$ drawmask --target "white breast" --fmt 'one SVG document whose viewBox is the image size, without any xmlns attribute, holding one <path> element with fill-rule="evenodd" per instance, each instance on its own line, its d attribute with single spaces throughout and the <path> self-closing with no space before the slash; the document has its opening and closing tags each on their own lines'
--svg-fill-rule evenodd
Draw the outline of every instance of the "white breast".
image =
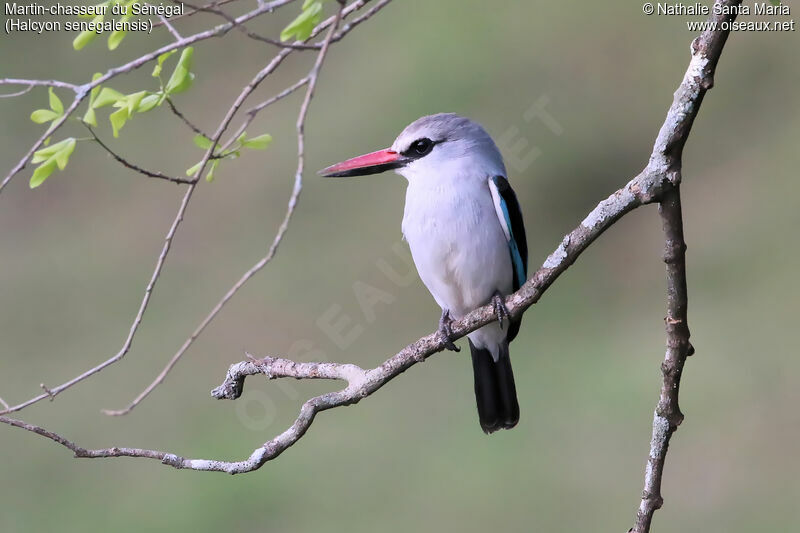
<svg viewBox="0 0 800 533">
<path fill-rule="evenodd" d="M 488 302 L 496 291 L 510 293 L 513 277 L 508 245 L 486 180 L 457 181 L 458 175 L 451 179 L 441 178 L 434 183 L 415 180 L 409 183 L 402 229 L 410 248 L 420 277 L 439 305 L 449 310 L 457 318 Z"/>
</svg>

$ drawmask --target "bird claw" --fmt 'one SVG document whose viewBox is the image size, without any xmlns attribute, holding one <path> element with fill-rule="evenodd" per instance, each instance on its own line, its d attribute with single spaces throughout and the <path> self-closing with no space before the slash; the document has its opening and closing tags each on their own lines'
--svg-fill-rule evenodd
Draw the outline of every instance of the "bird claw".
<svg viewBox="0 0 800 533">
<path fill-rule="evenodd" d="M 509 319 L 509 314 L 508 310 L 505 305 L 504 298 L 498 290 L 492 297 L 492 302 L 497 319 L 502 330 L 504 324 L 504 320 Z"/>
<path fill-rule="evenodd" d="M 444 340 L 444 345 L 447 350 L 456 352 L 460 352 L 460 348 L 454 344 L 452 337 L 453 335 L 451 327 L 452 319 L 449 310 L 444 309 L 440 318 L 438 331 Z"/>
</svg>

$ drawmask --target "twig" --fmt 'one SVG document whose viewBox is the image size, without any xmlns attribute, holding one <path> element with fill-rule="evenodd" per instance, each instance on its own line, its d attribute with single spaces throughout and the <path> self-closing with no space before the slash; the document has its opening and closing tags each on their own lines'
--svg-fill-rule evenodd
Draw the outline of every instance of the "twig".
<svg viewBox="0 0 800 533">
<path fill-rule="evenodd" d="M 335 43 L 340 40 L 361 23 L 367 20 L 391 2 L 393 0 L 381 0 L 366 12 L 349 23 L 344 25 L 340 31 L 332 37 L 331 43 Z M 304 44 L 300 43 L 285 43 L 266 37 L 260 35 L 240 27 L 239 29 L 249 37 L 275 46 L 307 50 L 320 49 L 323 45 L 320 43 Z M 364 0 L 362 5 L 371 0 Z"/>
<path fill-rule="evenodd" d="M 165 15 L 160 15 L 159 18 L 160 20 L 166 27 L 176 40 L 181 41 L 182 37 L 180 34 L 171 23 Z"/>
<path fill-rule="evenodd" d="M 295 84 L 275 96 L 247 111 L 247 118 L 243 123 L 224 145 L 222 150 L 229 148 L 254 119 L 256 114 L 268 106 L 287 96 L 299 88 L 307 82 L 307 78 L 300 80 Z M 357 26 L 364 21 L 370 18 L 388 4 L 392 0 L 381 0 L 366 12 L 349 23 L 344 26 L 343 30 L 333 36 L 330 41 L 330 44 L 335 43 Z M 342 17 L 346 17 L 347 15 L 363 6 L 368 0 L 359 0 L 346 6 L 342 12 Z M 317 35 L 326 27 L 333 22 L 334 16 L 319 24 L 313 31 L 309 39 L 313 39 Z M 324 44 L 308 45 L 308 48 L 320 48 Z"/>
<path fill-rule="evenodd" d="M 664 260 L 667 266 L 667 314 L 665 321 L 667 336 L 667 350 L 661 367 L 663 380 L 659 401 L 654 413 L 652 438 L 646 470 L 643 494 L 632 533 L 648 533 L 654 512 L 662 506 L 661 483 L 664 465 L 671 436 L 683 420 L 678 401 L 680 380 L 686 358 L 695 352 L 689 340 L 690 334 L 687 321 L 687 292 L 684 237 L 679 185 L 665 192 L 659 208 L 665 235 Z"/>
<path fill-rule="evenodd" d="M 196 10 L 191 10 L 181 15 L 176 15 L 170 18 L 172 22 L 173 22 L 179 19 L 186 18 L 190 17 L 198 13 L 202 13 L 203 11 L 194 9 Z M 209 8 L 210 7 L 220 7 L 240 0 L 221 0 L 219 1 L 212 2 L 203 7 Z M 163 21 L 152 24 L 154 28 L 165 24 Z"/>
<path fill-rule="evenodd" d="M 305 97 L 300 109 L 297 120 L 298 161 L 293 189 L 287 206 L 287 210 L 275 236 L 265 256 L 249 269 L 242 276 L 214 307 L 168 362 L 164 368 L 148 386 L 124 409 L 116 410 L 102 410 L 106 414 L 112 416 L 119 416 L 127 414 L 149 395 L 153 390 L 161 384 L 169 373 L 196 339 L 227 303 L 252 276 L 262 269 L 273 259 L 289 225 L 302 189 L 302 176 L 304 165 L 304 134 L 303 129 L 309 106 L 320 70 L 326 56 L 328 47 L 322 48 L 318 55 L 317 59 L 308 76 L 304 79 L 308 85 Z M 330 44 L 330 39 L 340 19 L 336 19 L 325 41 Z M 297 83 L 280 94 L 288 94 L 302 84 Z M 272 101 L 277 101 L 278 97 L 274 97 Z M 259 111 L 255 110 L 252 116 Z M 247 113 L 253 112 L 254 108 Z"/>
<path fill-rule="evenodd" d="M 132 163 L 123 158 L 112 150 L 99 138 L 91 127 L 84 122 L 84 124 L 94 139 L 107 153 L 124 166 L 148 177 L 161 179 L 180 184 L 190 184 L 195 182 L 195 179 L 190 179 L 170 176 L 157 171 L 150 171 Z"/>
<path fill-rule="evenodd" d="M 307 76 L 295 82 L 296 83 L 270 98 L 251 108 L 245 112 L 246 117 L 235 133 L 231 135 L 229 139 L 220 150 L 222 151 L 227 150 L 249 126 L 255 118 L 258 113 L 267 107 L 279 101 L 288 96 L 303 86 L 308 83 L 309 77 Z"/>
<path fill-rule="evenodd" d="M 51 135 L 57 131 L 62 126 L 75 110 L 88 93 L 88 91 L 79 91 L 76 95 L 72 102 L 66 109 L 63 115 L 51 123 L 50 127 L 42 134 L 28 151 L 9 173 L 0 184 L 0 194 L 13 177 L 23 169 L 24 169 L 30 159 L 33 155 Z"/>
<path fill-rule="evenodd" d="M 296 83 L 272 97 L 249 109 L 246 113 L 249 117 L 255 117 L 255 115 L 265 108 L 275 103 L 288 96 L 309 82 L 309 77 L 307 76 L 297 81 Z"/>
<path fill-rule="evenodd" d="M 174 3 L 182 3 L 198 11 L 205 11 L 219 16 L 233 24 L 235 29 L 252 39 L 263 42 L 282 48 L 289 48 L 299 50 L 318 50 L 322 48 L 323 43 L 308 44 L 302 41 L 296 41 L 292 43 L 281 41 L 263 36 L 248 29 L 242 23 L 237 23 L 233 17 L 223 11 L 210 6 L 194 6 L 182 0 L 170 0 Z M 382 0 L 366 13 L 352 22 L 344 26 L 340 32 L 332 37 L 331 42 L 337 42 L 358 25 L 372 16 L 388 4 L 392 0 Z M 371 0 L 359 0 L 346 7 L 343 16 L 348 16 L 352 11 L 358 10 Z M 321 24 L 326 26 L 333 17 Z"/>
<path fill-rule="evenodd" d="M 268 75 L 274 71 L 293 50 L 283 48 L 253 79 L 242 91 L 227 112 L 212 138 L 211 146 L 206 150 L 198 170 L 192 178 L 186 193 L 166 238 L 153 275 L 148 284 L 139 310 L 130 329 L 129 334 L 119 352 L 105 361 L 74 378 L 52 389 L 54 396 L 122 359 L 130 349 L 132 342 L 147 306 L 153 288 L 159 276 L 175 233 L 182 220 L 191 197 L 208 163 L 213 156 L 212 152 L 237 112 L 249 96 Z M 92 87 L 111 77 L 113 72 L 123 72 L 124 66 L 110 71 L 90 84 L 83 86 L 63 116 L 55 122 L 31 149 L 28 155 L 21 160 L 16 169 L 12 171 L 0 185 L 0 191 L 16 173 L 24 167 L 33 151 L 67 119 Z M 338 23 L 345 12 L 352 11 L 361 0 L 357 0 L 342 9 L 333 17 L 317 25 L 309 38 L 313 37 L 326 28 Z M 18 411 L 49 397 L 48 395 L 38 395 L 26 401 L 0 411 L 0 415 Z M 236 19 L 241 20 L 254 17 L 256 12 L 266 12 L 291 0 L 276 0 Z M 138 66 L 157 56 L 171 48 L 167 46 L 127 64 Z M 186 38 L 184 42 L 196 39 L 201 35 L 212 35 L 226 25 L 222 25 L 212 30 Z M 293 211 L 297 196 L 293 194 L 294 201 L 290 201 L 289 209 Z"/>
<path fill-rule="evenodd" d="M 310 46 L 298 43 L 286 43 L 266 37 L 251 31 L 241 24 L 237 24 L 234 17 L 212 5 L 202 6 L 197 6 L 183 0 L 170 0 L 175 4 L 183 4 L 194 10 L 194 12 L 207 12 L 218 16 L 233 24 L 235 29 L 240 32 L 253 39 L 271 44 L 282 48 L 305 49 L 312 49 Z"/>
<path fill-rule="evenodd" d="M 140 325 L 148 305 L 154 288 L 159 278 L 167 255 L 169 251 L 175 234 L 183 218 L 190 199 L 198 182 L 194 182 L 189 184 L 186 192 L 183 197 L 175 218 L 166 235 L 152 275 L 145 289 L 144 294 L 137 313 L 130 328 L 128 335 L 119 351 L 113 356 L 92 368 L 64 383 L 26 401 L 0 411 L 0 415 L 18 411 L 47 398 L 52 399 L 60 393 L 122 359 L 130 349 L 135 335 Z"/>
<path fill-rule="evenodd" d="M 40 388 L 44 390 L 45 394 L 49 397 L 50 401 L 54 401 L 55 396 L 51 390 L 43 383 L 40 383 Z"/>
<path fill-rule="evenodd" d="M 678 403 L 680 379 L 686 358 L 695 352 L 690 342 L 687 318 L 687 298 L 684 238 L 679 186 L 681 179 L 682 151 L 706 91 L 713 86 L 715 70 L 729 31 L 706 31 L 693 41 L 691 48 L 693 59 L 681 85 L 676 92 L 667 120 L 659 133 L 649 165 L 670 177 L 672 185 L 664 193 L 660 201 L 660 212 L 666 240 L 664 258 L 667 265 L 667 285 L 668 307 L 665 322 L 667 337 L 667 349 L 662 368 L 663 380 L 659 402 L 654 414 L 650 451 L 645 471 L 644 489 L 632 533 L 649 533 L 654 512 L 662 506 L 661 482 L 669 441 L 683 419 Z M 714 9 L 709 19 L 719 27 L 734 22 L 741 0 L 716 0 L 716 5 L 727 9 Z"/>
<path fill-rule="evenodd" d="M 34 85 L 29 85 L 27 88 L 17 92 L 13 93 L 4 94 L 0 94 L 0 98 L 9 98 L 21 96 L 28 93 L 29 92 L 34 88 Z"/>
<path fill-rule="evenodd" d="M 171 111 L 180 119 L 194 132 L 210 140 L 211 136 L 206 133 L 198 127 L 191 122 L 187 117 L 179 111 L 173 103 L 171 98 L 167 97 L 166 101 Z"/>
<path fill-rule="evenodd" d="M 76 93 L 81 92 L 81 87 L 77 85 L 57 80 L 46 80 L 26 79 L 4 78 L 0 80 L 0 85 L 27 85 L 29 89 L 36 86 L 44 86 L 68 89 Z"/>
<path fill-rule="evenodd" d="M 129 72 L 157 58 L 162 54 L 180 48 L 185 47 L 200 41 L 225 34 L 237 24 L 241 24 L 258 16 L 271 11 L 278 7 L 295 0 L 275 0 L 236 18 L 234 22 L 223 24 L 173 42 L 127 63 L 111 69 L 95 80 L 80 86 L 52 80 L 30 80 L 8 79 L 0 80 L 0 85 L 4 84 L 43 85 L 70 88 L 76 92 L 76 97 L 60 119 L 56 120 L 47 131 L 33 145 L 18 163 L 13 167 L 0 184 L 0 193 L 15 175 L 24 169 L 33 154 L 40 148 L 44 141 L 59 129 L 93 88 L 102 84 L 120 74 Z M 325 21 L 318 27 L 327 27 L 331 22 Z"/>
</svg>

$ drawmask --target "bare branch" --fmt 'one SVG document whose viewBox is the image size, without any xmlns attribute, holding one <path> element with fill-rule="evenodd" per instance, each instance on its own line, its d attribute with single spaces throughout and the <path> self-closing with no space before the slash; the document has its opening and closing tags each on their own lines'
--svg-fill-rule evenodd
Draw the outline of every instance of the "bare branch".
<svg viewBox="0 0 800 533">
<path fill-rule="evenodd" d="M 246 113 L 249 117 L 254 117 L 265 108 L 275 103 L 288 96 L 309 82 L 309 77 L 307 76 L 297 81 L 296 83 L 272 97 L 249 109 Z"/>
<path fill-rule="evenodd" d="M 293 50 L 288 48 L 282 50 L 260 71 L 242 91 L 227 112 L 211 139 L 211 146 L 206 151 L 195 175 L 186 182 L 189 186 L 166 238 L 154 272 L 146 288 L 142 302 L 123 346 L 115 355 L 71 380 L 51 389 L 50 394 L 41 394 L 26 401 L 0 411 L 0 414 L 15 412 L 47 398 L 53 399 L 56 395 L 122 359 L 129 350 L 150 298 L 152 290 L 159 276 L 175 233 L 182 220 L 190 199 L 209 161 L 214 157 L 212 152 L 235 115 L 247 99 L 263 80 L 276 69 Z M 48 130 L 30 150 L 0 185 L 0 191 L 20 169 L 24 168 L 34 151 L 63 124 L 92 88 L 115 75 L 138 67 L 168 50 L 227 31 L 223 29 L 250 19 L 262 13 L 268 12 L 292 0 L 276 0 L 237 18 L 234 22 L 183 39 L 122 66 L 111 70 L 90 84 L 78 87 L 79 91 L 72 103 L 61 118 L 54 122 Z M 313 38 L 326 28 L 332 28 L 325 41 L 329 46 L 334 32 L 344 15 L 357 9 L 364 4 L 364 0 L 357 0 L 346 6 L 342 5 L 335 15 L 317 25 L 309 38 Z M 287 213 L 271 248 L 273 255 L 285 232 L 295 207 L 300 188 L 297 177 Z M 121 163 L 137 171 L 144 170 L 116 155 L 104 146 Z M 302 146 L 299 151 L 299 172 L 302 173 Z M 159 173 L 144 171 L 145 176 L 160 177 Z M 307 101 L 300 110 L 304 120 L 307 107 Z M 321 52 L 318 57 L 318 63 L 325 54 Z"/>
<path fill-rule="evenodd" d="M 171 23 L 165 15 L 160 15 L 159 18 L 160 20 L 177 41 L 179 41 L 183 38 L 180 34 Z"/>
<path fill-rule="evenodd" d="M 62 126 L 75 110 L 88 93 L 88 91 L 80 90 L 76 95 L 72 102 L 66 109 L 63 115 L 51 123 L 50 127 L 43 133 L 28 151 L 9 173 L 0 184 L 0 193 L 15 175 L 24 169 L 30 159 L 33 155 L 43 144 L 46 140 Z"/>
<path fill-rule="evenodd" d="M 308 44 L 299 40 L 292 43 L 277 40 L 263 36 L 246 28 L 243 24 L 237 22 L 233 17 L 221 10 L 217 9 L 213 6 L 194 6 L 182 0 L 170 0 L 174 3 L 182 3 L 198 11 L 203 11 L 215 14 L 234 24 L 234 28 L 250 38 L 265 43 L 282 48 L 289 48 L 297 50 L 319 50 L 325 45 L 321 43 Z M 370 18 L 388 4 L 392 0 L 381 0 L 363 15 L 357 18 L 350 23 L 342 27 L 342 30 L 337 34 L 333 36 L 331 42 L 337 42 L 362 22 Z M 370 0 L 359 0 L 347 6 L 343 14 L 345 17 L 355 10 L 359 9 Z M 326 28 L 332 18 L 320 24 Z M 317 34 L 317 31 L 312 37 Z"/>
<path fill-rule="evenodd" d="M 130 72 L 155 59 L 162 54 L 180 48 L 185 47 L 200 41 L 226 34 L 234 27 L 295 0 L 274 0 L 236 18 L 234 22 L 229 22 L 173 42 L 127 63 L 111 69 L 95 80 L 80 86 L 52 80 L 30 80 L 8 79 L 0 80 L 0 85 L 5 84 L 55 86 L 69 88 L 76 92 L 76 96 L 72 103 L 66 110 L 63 116 L 55 121 L 47 131 L 33 145 L 18 163 L 13 167 L 0 184 L 0 193 L 15 175 L 24 169 L 31 157 L 42 145 L 46 139 L 57 131 L 71 115 L 92 89 L 123 73 Z M 317 26 L 312 37 L 333 23 L 333 16 Z M 364 4 L 364 0 L 358 0 L 348 6 L 344 11 L 356 9 Z"/>
<path fill-rule="evenodd" d="M 182 220 L 197 183 L 189 183 L 174 220 L 167 233 L 152 275 L 145 289 L 143 298 L 128 334 L 121 348 L 115 355 L 72 379 L 56 387 L 49 389 L 43 394 L 34 397 L 24 402 L 0 411 L 0 415 L 18 411 L 47 398 L 53 399 L 56 395 L 106 368 L 122 359 L 129 351 L 136 333 L 149 303 L 153 289 L 160 276 L 166 257 L 169 251 L 175 234 Z"/>
<path fill-rule="evenodd" d="M 150 171 L 132 163 L 123 158 L 110 149 L 96 134 L 92 128 L 88 124 L 84 123 L 84 124 L 94 139 L 107 153 L 124 166 L 148 177 L 161 179 L 180 184 L 190 184 L 195 182 L 195 179 L 180 178 L 167 175 L 157 171 Z"/>
<path fill-rule="evenodd" d="M 274 96 L 249 109 L 246 113 L 246 117 L 235 133 L 232 134 L 227 142 L 222 146 L 221 151 L 227 150 L 249 126 L 255 118 L 258 113 L 267 107 L 283 99 L 308 83 L 309 78 L 306 76 Z"/>
<path fill-rule="evenodd" d="M 670 438 L 684 418 L 678 405 L 680 380 L 686 358 L 695 352 L 689 340 L 690 335 L 687 320 L 687 292 L 684 238 L 679 185 L 665 192 L 659 208 L 665 233 L 665 245 L 664 260 L 667 266 L 667 314 L 665 321 L 667 336 L 667 348 L 664 361 L 661 366 L 663 379 L 659 401 L 654 414 L 652 438 L 646 470 L 644 489 L 634 528 L 630 532 L 637 533 L 648 532 L 654 512 L 662 506 L 661 483 L 664 465 Z"/>
<path fill-rule="evenodd" d="M 29 92 L 34 88 L 34 85 L 29 85 L 28 87 L 22 90 L 17 92 L 4 94 L 0 94 L 0 98 L 9 98 L 21 96 L 28 93 Z"/>
<path fill-rule="evenodd" d="M 28 86 L 28 89 L 38 86 L 44 86 L 68 89 L 78 94 L 81 90 L 80 86 L 65 82 L 56 80 L 42 80 L 26 79 L 4 78 L 0 80 L 0 85 L 24 85 Z M 8 97 L 12 95 L 4 95 Z"/>
<path fill-rule="evenodd" d="M 197 134 L 201 135 L 206 138 L 210 139 L 211 136 L 192 123 L 187 117 L 178 110 L 171 98 L 168 97 L 165 99 L 171 111 L 193 131 Z"/>
<path fill-rule="evenodd" d="M 197 14 L 203 12 L 202 10 L 195 9 L 187 12 L 181 15 L 176 15 L 170 18 L 172 22 L 173 22 L 179 19 L 187 18 Z M 220 7 L 240 0 L 220 0 L 218 1 L 212 2 L 202 7 L 209 8 Z M 152 27 L 158 27 L 162 25 L 165 25 L 163 20 L 160 22 L 154 23 Z"/>
<path fill-rule="evenodd" d="M 161 384 L 169 373 L 196 339 L 227 303 L 246 283 L 253 276 L 267 265 L 274 257 L 291 221 L 302 187 L 302 175 L 304 167 L 304 126 L 309 106 L 321 67 L 327 54 L 328 47 L 324 46 L 318 55 L 317 59 L 308 76 L 272 99 L 276 101 L 301 86 L 307 83 L 308 87 L 297 118 L 298 160 L 293 189 L 287 206 L 287 210 L 275 236 L 266 254 L 233 285 L 178 350 L 159 374 L 126 408 L 118 410 L 104 410 L 105 415 L 120 416 L 129 413 L 157 387 Z M 330 44 L 331 38 L 339 22 L 342 13 L 341 9 L 324 43 Z M 265 108 L 270 100 L 248 111 L 251 120 L 259 110 Z M 247 120 L 236 136 L 250 123 Z"/>
</svg>

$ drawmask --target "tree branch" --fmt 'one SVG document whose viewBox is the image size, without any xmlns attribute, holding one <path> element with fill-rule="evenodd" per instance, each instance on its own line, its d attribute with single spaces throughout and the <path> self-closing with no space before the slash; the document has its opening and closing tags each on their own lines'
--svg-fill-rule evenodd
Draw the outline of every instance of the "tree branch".
<svg viewBox="0 0 800 533">
<path fill-rule="evenodd" d="M 630 529 L 630 533 L 644 533 L 649 531 L 653 513 L 662 506 L 661 483 L 664 465 L 670 439 L 684 418 L 679 407 L 679 384 L 686 358 L 695 352 L 689 340 L 690 334 L 687 321 L 687 291 L 685 257 L 686 244 L 684 240 L 681 204 L 679 186 L 675 186 L 664 194 L 659 207 L 665 235 L 664 260 L 667 266 L 667 315 L 665 319 L 667 338 L 667 348 L 664 361 L 661 366 L 663 380 L 659 401 L 654 413 L 653 428 L 649 457 L 646 468 L 644 489 L 634 528 Z"/>
<path fill-rule="evenodd" d="M 190 184 L 195 182 L 197 180 L 170 176 L 157 171 L 150 171 L 132 163 L 123 158 L 112 150 L 101 140 L 90 126 L 84 122 L 84 125 L 88 130 L 96 143 L 100 146 L 117 161 L 124 166 L 148 177 L 161 179 L 179 184 Z"/>
<path fill-rule="evenodd" d="M 206 138 L 210 140 L 211 136 L 202 130 L 192 122 L 182 113 L 178 110 L 171 98 L 167 97 L 165 100 L 173 114 L 174 114 L 191 130 L 195 133 L 201 135 Z"/>
<path fill-rule="evenodd" d="M 129 62 L 109 70 L 97 79 L 82 85 L 76 85 L 54 80 L 40 80 L 0 79 L 0 85 L 8 85 L 45 86 L 69 88 L 76 93 L 75 98 L 62 117 L 53 122 L 46 132 L 35 142 L 22 158 L 9 172 L 0 184 L 0 194 L 14 176 L 24 169 L 35 152 L 40 149 L 46 139 L 56 132 L 66 121 L 80 104 L 89 94 L 92 89 L 121 74 L 130 72 L 155 59 L 166 52 L 185 47 L 200 41 L 224 35 L 233 28 L 266 13 L 271 13 L 274 9 L 295 0 L 273 0 L 272 2 L 264 3 L 257 8 L 236 18 L 232 21 L 172 42 L 154 51 L 139 57 Z M 369 0 L 356 0 L 343 9 L 345 16 L 363 6 Z M 331 25 L 336 17 L 329 17 L 318 25 L 310 37 L 312 38 Z M 284 48 L 282 52 L 292 52 L 292 48 Z"/>
<path fill-rule="evenodd" d="M 680 197 L 682 151 L 706 91 L 712 87 L 715 69 L 728 35 L 728 31 L 704 31 L 691 45 L 692 58 L 657 137 L 647 166 L 622 188 L 598 204 L 578 226 L 567 235 L 530 279 L 516 292 L 504 300 L 510 316 L 517 316 L 536 303 L 545 292 L 588 246 L 625 214 L 642 205 L 659 202 L 665 237 L 668 306 L 666 319 L 667 349 L 662 369 L 663 377 L 660 398 L 654 416 L 650 455 L 645 476 L 645 488 L 633 533 L 648 533 L 653 513 L 661 506 L 661 478 L 670 437 L 682 420 L 678 399 L 680 379 L 686 358 L 693 353 L 686 317 L 687 305 L 685 254 Z M 157 459 L 171 467 L 207 471 L 220 471 L 234 474 L 256 470 L 302 438 L 318 413 L 336 407 L 353 404 L 370 395 L 413 365 L 444 349 L 445 341 L 437 331 L 414 342 L 376 367 L 368 370 L 349 364 L 297 362 L 281 358 L 243 361 L 230 367 L 222 384 L 211 392 L 217 399 L 234 399 L 240 396 L 247 376 L 262 374 L 270 378 L 335 379 L 346 381 L 346 388 L 312 398 L 304 403 L 294 423 L 283 432 L 255 449 L 247 459 L 234 462 L 200 459 L 187 459 L 166 452 L 132 448 L 85 449 L 46 429 L 0 415 L 0 422 L 44 436 L 73 451 L 76 457 L 139 457 Z M 300 190 L 303 167 L 303 124 L 325 51 L 331 42 L 343 11 L 339 10 L 308 80 L 308 86 L 297 123 L 298 141 L 298 165 L 293 193 L 280 235 L 293 210 L 293 202 Z M 459 338 L 497 319 L 493 305 L 485 305 L 452 323 L 453 338 Z M 736 15 L 713 15 L 709 18 L 720 27 L 723 22 L 732 22 Z M 728 7 L 740 5 L 741 0 L 716 0 L 716 4 Z M 240 97 L 226 116 L 225 125 L 244 100 Z M 224 130 L 221 124 L 214 139 L 215 144 Z M 184 205 L 194 186 L 190 185 Z M 251 84 L 259 82 L 259 73 Z"/>
<path fill-rule="evenodd" d="M 343 10 L 341 8 L 324 42 L 325 46 L 320 51 L 308 76 L 293 86 L 285 90 L 266 104 L 276 101 L 303 85 L 307 84 L 307 90 L 296 121 L 298 156 L 293 189 L 288 202 L 286 212 L 266 255 L 247 271 L 242 276 L 214 307 L 168 362 L 164 368 L 148 386 L 124 409 L 103 411 L 106 415 L 117 416 L 128 414 L 156 388 L 161 384 L 169 373 L 196 339 L 227 303 L 252 277 L 272 260 L 287 230 L 295 209 L 302 187 L 302 176 L 304 168 L 304 126 L 309 106 L 317 81 L 320 69 L 327 54 L 328 46 L 336 28 L 340 22 Z M 266 105 L 262 104 L 250 110 L 245 125 Z"/>
<path fill-rule="evenodd" d="M 208 163 L 213 156 L 213 150 L 243 104 L 264 79 L 276 69 L 293 50 L 287 47 L 281 50 L 245 87 L 228 110 L 211 139 L 211 145 L 205 152 L 198 171 L 187 182 L 188 188 L 166 237 L 154 271 L 146 287 L 142 301 L 123 345 L 117 353 L 101 363 L 70 380 L 16 405 L 0 410 L 0 415 L 18 411 L 48 398 L 52 400 L 58 394 L 122 359 L 130 349 L 150 299 L 152 291 L 159 277 L 177 229 L 182 221 L 192 195 Z M 77 87 L 77 95 L 62 117 L 56 120 L 0 185 L 0 192 L 14 175 L 22 169 L 35 150 L 66 121 L 92 88 L 120 73 L 129 71 L 157 57 L 161 53 L 177 47 L 175 42 L 125 65 L 112 69 L 92 83 Z M 345 6 L 341 5 L 337 14 L 315 26 L 309 40 L 328 28 L 336 28 L 342 17 L 360 8 L 367 0 L 357 0 Z M 236 23 L 252 18 L 294 0 L 273 0 L 248 13 L 237 18 Z M 280 228 L 272 248 L 277 249 L 293 212 L 299 191 L 296 177 L 295 190 L 289 203 L 289 210 Z M 234 22 L 185 38 L 183 45 L 225 32 Z M 117 156 L 106 147 L 122 164 L 140 172 L 139 168 Z M 27 83 L 35 80 L 25 80 L 7 79 L 2 81 Z M 262 107 L 246 117 L 247 124 Z M 329 45 L 333 41 L 330 33 L 325 42 Z M 303 160 L 301 147 L 299 159 Z M 40 82 L 47 85 L 52 82 Z M 302 172 L 302 161 L 299 166 Z M 301 112 L 305 118 L 305 110 Z"/>
</svg>

